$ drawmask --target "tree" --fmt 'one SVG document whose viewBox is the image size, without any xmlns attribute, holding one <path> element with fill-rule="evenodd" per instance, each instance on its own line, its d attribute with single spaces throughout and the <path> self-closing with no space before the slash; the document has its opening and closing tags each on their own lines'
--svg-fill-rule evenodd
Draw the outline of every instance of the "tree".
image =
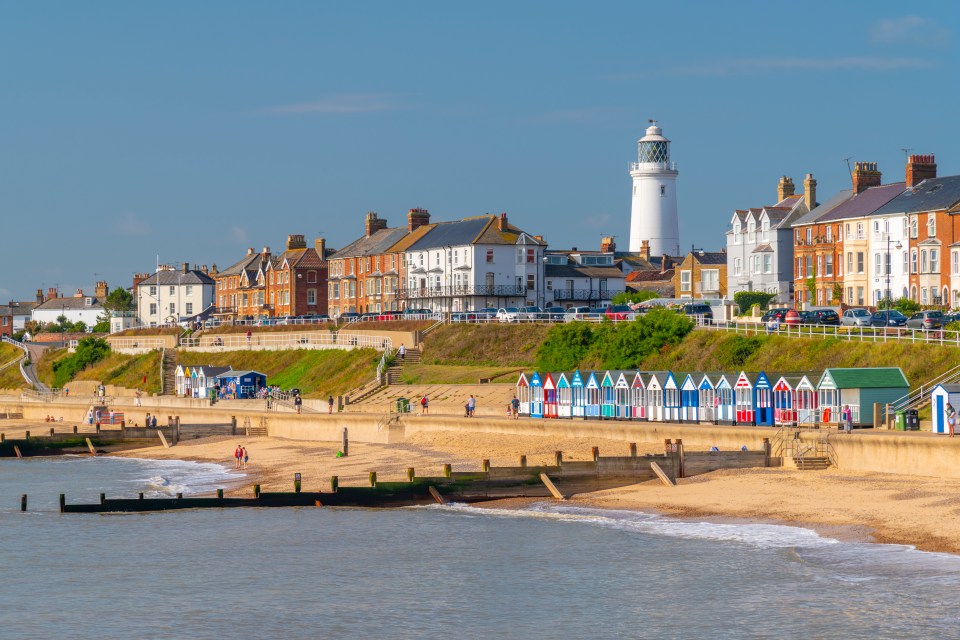
<svg viewBox="0 0 960 640">
<path fill-rule="evenodd" d="M 811 304 L 813 303 L 816 298 L 816 290 L 817 292 L 816 283 L 816 269 L 817 268 L 813 267 L 809 276 L 805 282 L 809 295 L 809 300 Z"/>
<path fill-rule="evenodd" d="M 833 299 L 837 304 L 842 303 L 843 297 L 843 289 L 842 284 L 838 283 L 834 283 L 833 290 Z"/>
<path fill-rule="evenodd" d="M 661 297 L 657 292 L 650 290 L 643 290 L 639 291 L 626 291 L 616 294 L 611 301 L 613 305 L 621 305 L 629 303 L 639 303 L 656 298 Z"/>
<path fill-rule="evenodd" d="M 134 304 L 133 295 L 125 289 L 121 288 L 117 288 L 112 290 L 102 303 L 103 308 L 108 312 L 125 312 L 133 310 Z"/>
<path fill-rule="evenodd" d="M 741 291 L 734 294 L 734 300 L 738 306 L 742 315 L 748 313 L 754 305 L 759 305 L 761 310 L 766 310 L 770 302 L 776 294 L 758 291 Z"/>
</svg>

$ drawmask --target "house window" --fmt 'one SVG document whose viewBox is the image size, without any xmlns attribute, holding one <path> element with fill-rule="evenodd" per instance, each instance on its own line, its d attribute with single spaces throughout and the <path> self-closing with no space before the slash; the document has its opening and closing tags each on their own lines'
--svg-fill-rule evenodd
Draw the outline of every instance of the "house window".
<svg viewBox="0 0 960 640">
<path fill-rule="evenodd" d="M 174 303 L 170 303 L 169 306 L 169 312 L 168 312 L 170 315 L 174 315 L 175 313 L 175 308 L 176 308 Z"/>
<path fill-rule="evenodd" d="M 681 270 L 680 275 L 680 290 L 688 292 L 691 288 L 691 270 Z"/>
<path fill-rule="evenodd" d="M 928 227 L 928 237 L 936 237 L 936 219 L 935 214 L 931 213 L 932 214 L 928 214 L 927 229 Z"/>
<path fill-rule="evenodd" d="M 489 263 L 493 263 L 494 261 L 494 251 L 491 247 L 486 250 L 486 262 Z"/>
<path fill-rule="evenodd" d="M 761 224 L 762 241 L 769 241 L 770 224 L 768 220 L 763 220 Z"/>
<path fill-rule="evenodd" d="M 536 274 L 527 274 L 527 281 L 526 285 L 528 291 L 536 291 Z"/>
<path fill-rule="evenodd" d="M 526 264 L 535 264 L 535 249 L 530 248 L 526 250 Z"/>
<path fill-rule="evenodd" d="M 956 251 L 951 251 L 951 274 L 956 275 L 960 274 L 960 252 Z"/>
<path fill-rule="evenodd" d="M 857 301 L 857 305 L 864 305 L 864 287 L 860 286 L 856 287 Z"/>
<path fill-rule="evenodd" d="M 928 264 L 928 255 L 926 250 L 920 250 L 920 274 L 929 273 Z"/>
<path fill-rule="evenodd" d="M 815 277 L 816 273 L 814 272 L 813 261 L 813 256 L 806 256 L 806 275 L 809 277 Z"/>
<path fill-rule="evenodd" d="M 772 254 L 764 254 L 763 259 L 763 269 L 764 273 L 769 274 L 773 272 L 772 265 Z"/>
<path fill-rule="evenodd" d="M 733 226 L 733 244 L 737 245 L 741 244 L 742 240 L 742 230 L 741 226 L 739 222 L 735 222 Z M 799 240 L 799 229 L 798 231 L 798 242 Z"/>
<path fill-rule="evenodd" d="M 808 227 L 806 230 L 806 244 L 808 245 L 812 245 L 813 239 L 813 231 L 812 227 Z"/>
<path fill-rule="evenodd" d="M 748 242 L 756 242 L 756 227 L 755 222 L 751 220 L 747 224 L 747 238 Z"/>
<path fill-rule="evenodd" d="M 853 304 L 854 300 L 853 287 L 848 287 L 847 290 L 847 298 L 848 304 Z"/>
<path fill-rule="evenodd" d="M 826 227 L 826 241 L 831 244 L 833 240 L 832 235 L 832 226 L 828 225 Z"/>
<path fill-rule="evenodd" d="M 823 256 L 818 254 L 817 259 L 817 269 L 816 274 L 821 277 L 824 272 L 823 269 Z"/>
<path fill-rule="evenodd" d="M 703 269 L 701 273 L 702 292 L 712 292 L 719 291 L 719 269 Z"/>
<path fill-rule="evenodd" d="M 151 303 L 150 306 L 150 312 L 149 310 L 150 315 L 156 315 L 157 313 L 157 304 L 155 303 Z"/>
<path fill-rule="evenodd" d="M 921 293 L 921 304 L 925 305 L 928 304 L 928 290 L 926 287 L 922 287 L 920 291 Z"/>
<path fill-rule="evenodd" d="M 864 252 L 857 252 L 856 257 L 857 255 L 857 273 L 860 274 L 864 273 L 864 263 L 865 261 L 864 256 Z"/>
<path fill-rule="evenodd" d="M 307 272 L 307 282 L 311 284 L 313 284 L 317 283 L 317 272 L 313 270 L 311 270 Z"/>
<path fill-rule="evenodd" d="M 194 314 L 193 313 L 193 304 L 191 303 L 186 303 L 185 306 L 185 314 L 189 316 Z"/>
<path fill-rule="evenodd" d="M 850 225 L 851 224 L 847 223 L 845 225 L 845 236 L 847 240 L 852 240 Z"/>
<path fill-rule="evenodd" d="M 882 261 L 881 254 L 877 253 L 875 256 L 875 273 L 879 275 L 882 270 Z"/>
<path fill-rule="evenodd" d="M 798 256 L 797 261 L 797 265 L 796 269 L 797 273 L 797 278 L 804 278 L 803 262 L 803 258 Z"/>
<path fill-rule="evenodd" d="M 734 275 L 741 275 L 741 259 L 739 258 L 735 258 L 734 261 Z"/>
<path fill-rule="evenodd" d="M 853 273 L 853 253 L 848 251 L 847 256 L 847 272 L 849 273 Z"/>
<path fill-rule="evenodd" d="M 307 304 L 312 306 L 316 304 L 317 293 L 317 289 L 307 289 Z"/>
<path fill-rule="evenodd" d="M 902 257 L 903 257 L 902 272 L 905 275 L 909 273 L 909 256 L 908 252 L 903 252 Z"/>
<path fill-rule="evenodd" d="M 192 285 L 187 285 L 186 288 L 186 294 L 187 296 L 191 296 L 193 292 L 192 289 L 193 289 Z"/>
<path fill-rule="evenodd" d="M 915 274 L 918 272 L 918 258 L 917 249 L 912 249 L 911 252 L 911 258 L 910 273 Z"/>
<path fill-rule="evenodd" d="M 522 248 L 518 248 L 517 251 L 517 261 L 516 259 L 517 264 L 523 264 L 524 260 L 524 251 Z"/>
<path fill-rule="evenodd" d="M 910 218 L 910 238 L 914 239 L 918 237 L 918 217 L 914 216 Z"/>
<path fill-rule="evenodd" d="M 939 274 L 939 257 L 937 249 L 930 249 L 930 273 Z"/>
<path fill-rule="evenodd" d="M 828 254 L 825 258 L 825 276 L 833 276 L 833 258 L 834 258 L 833 254 Z"/>
<path fill-rule="evenodd" d="M 157 294 L 157 287 L 155 286 L 150 286 L 149 289 L 149 295 L 152 296 L 156 296 Z"/>
<path fill-rule="evenodd" d="M 857 223 L 857 237 L 856 235 L 857 240 L 863 240 L 864 238 L 864 227 L 863 223 Z"/>
</svg>

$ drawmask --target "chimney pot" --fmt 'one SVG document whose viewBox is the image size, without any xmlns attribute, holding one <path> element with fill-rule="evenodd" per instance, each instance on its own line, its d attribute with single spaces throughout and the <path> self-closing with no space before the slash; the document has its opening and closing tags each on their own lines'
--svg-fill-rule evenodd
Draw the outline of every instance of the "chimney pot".
<svg viewBox="0 0 960 640">
<path fill-rule="evenodd" d="M 804 197 L 806 205 L 809 210 L 813 210 L 816 206 L 816 190 L 817 182 L 813 177 L 812 173 L 807 173 L 804 182 Z"/>
<path fill-rule="evenodd" d="M 788 197 L 795 195 L 795 186 L 792 179 L 786 176 L 782 176 L 778 184 L 777 192 L 778 202 L 782 201 Z"/>
<path fill-rule="evenodd" d="M 366 229 L 366 237 L 369 237 L 378 231 L 387 228 L 387 219 L 379 219 L 377 211 L 371 211 L 366 213 L 365 231 Z"/>
<path fill-rule="evenodd" d="M 408 222 L 408 232 L 412 232 L 421 226 L 429 224 L 430 216 L 428 209 L 419 208 L 409 209 L 407 216 Z"/>
<path fill-rule="evenodd" d="M 651 260 L 650 259 L 650 249 L 649 240 L 642 240 L 640 249 L 639 253 L 641 258 L 647 261 Z"/>
<path fill-rule="evenodd" d="M 852 177 L 854 193 L 861 193 L 866 189 L 871 187 L 880 186 L 882 181 L 882 175 L 878 168 L 877 162 L 856 162 Z"/>
<path fill-rule="evenodd" d="M 925 180 L 932 179 L 937 177 L 937 167 L 934 154 L 917 154 L 908 156 L 908 162 L 906 166 L 906 183 L 907 187 L 913 187 Z"/>
<path fill-rule="evenodd" d="M 502 232 L 508 230 L 508 223 L 507 214 L 504 212 L 502 212 L 499 217 L 498 222 L 498 230 Z"/>
</svg>

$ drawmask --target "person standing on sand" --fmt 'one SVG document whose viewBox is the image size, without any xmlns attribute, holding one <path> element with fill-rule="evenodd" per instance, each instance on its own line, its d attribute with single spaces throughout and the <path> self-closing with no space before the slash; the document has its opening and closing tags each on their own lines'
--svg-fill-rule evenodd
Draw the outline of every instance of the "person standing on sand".
<svg viewBox="0 0 960 640">
<path fill-rule="evenodd" d="M 242 455 L 242 469 L 246 469 L 247 467 L 248 460 L 249 458 L 248 453 L 245 447 L 241 447 Z"/>
<path fill-rule="evenodd" d="M 297 414 L 300 414 L 302 409 L 302 399 L 300 395 L 299 394 L 295 396 L 294 402 L 296 409 Z"/>
<path fill-rule="evenodd" d="M 328 414 L 332 414 L 333 410 L 334 403 L 334 399 L 332 395 L 331 394 L 328 398 Z"/>
<path fill-rule="evenodd" d="M 476 398 L 471 394 L 467 403 L 468 411 L 468 417 L 474 417 L 476 402 Z"/>
<path fill-rule="evenodd" d="M 420 400 L 421 408 L 421 415 L 428 415 L 429 411 L 429 402 L 427 396 L 423 395 Z"/>
<path fill-rule="evenodd" d="M 142 393 L 138 388 L 135 394 L 135 406 L 139 407 L 143 406 L 142 405 L 141 401 Z"/>
<path fill-rule="evenodd" d="M 947 420 L 949 437 L 954 437 L 955 433 L 955 429 L 957 417 L 957 413 L 950 403 L 948 403 L 946 408 L 947 414 Z"/>
<path fill-rule="evenodd" d="M 850 434 L 852 433 L 852 412 L 849 405 L 844 405 L 841 413 L 841 417 L 845 433 Z"/>
<path fill-rule="evenodd" d="M 519 413 L 519 407 L 520 403 L 515 394 L 511 401 L 512 415 L 513 419 L 518 419 Z"/>
<path fill-rule="evenodd" d="M 235 463 L 235 468 L 239 469 L 241 464 L 242 450 L 242 446 L 238 445 L 234 453 Z"/>
</svg>

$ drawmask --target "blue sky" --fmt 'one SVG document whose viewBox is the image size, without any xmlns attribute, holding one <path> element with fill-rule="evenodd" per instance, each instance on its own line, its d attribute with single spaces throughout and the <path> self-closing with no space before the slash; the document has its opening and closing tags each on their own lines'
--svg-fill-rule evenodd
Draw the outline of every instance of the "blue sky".
<svg viewBox="0 0 960 640">
<path fill-rule="evenodd" d="M 629 166 L 648 118 L 658 118 L 680 168 L 678 190 L 682 248 L 719 249 L 732 209 L 773 203 L 778 176 L 815 174 L 821 201 L 850 183 L 844 158 L 878 162 L 887 182 L 903 178 L 904 148 L 937 155 L 940 175 L 960 174 L 958 55 L 960 4 L 947 2 L 782 3 L 362 2 L 206 2 L 0 2 L 0 246 L 7 263 L 0 279 L 0 301 L 32 298 L 35 289 L 58 285 L 66 294 L 104 278 L 113 286 L 129 286 L 133 273 L 153 270 L 158 253 L 162 262 L 230 265 L 250 246 L 281 250 L 287 234 L 323 235 L 337 248 L 362 234 L 364 212 L 374 210 L 398 226 L 410 207 L 426 207 L 437 220 L 506 211 L 514 224 L 545 237 L 553 248 L 596 246 L 605 233 L 627 246 L 630 206 Z"/>
</svg>

